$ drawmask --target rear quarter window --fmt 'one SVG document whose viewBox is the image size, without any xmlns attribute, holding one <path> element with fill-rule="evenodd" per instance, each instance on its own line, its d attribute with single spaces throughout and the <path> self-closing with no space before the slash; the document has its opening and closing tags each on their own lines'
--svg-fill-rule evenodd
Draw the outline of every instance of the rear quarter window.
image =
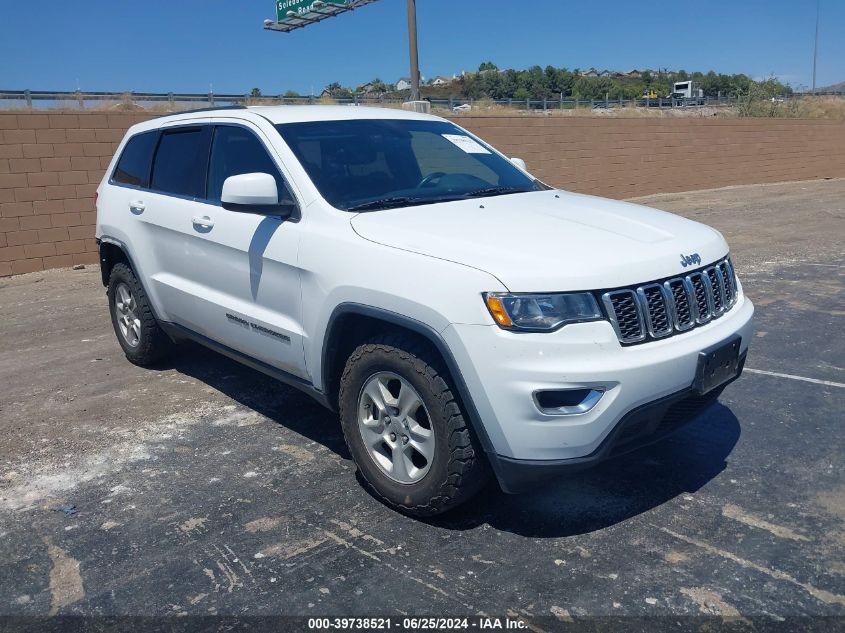
<svg viewBox="0 0 845 633">
<path fill-rule="evenodd" d="M 153 153 L 158 133 L 154 131 L 137 134 L 129 139 L 120 157 L 112 177 L 113 182 L 147 188 L 149 187 L 150 171 Z"/>
</svg>

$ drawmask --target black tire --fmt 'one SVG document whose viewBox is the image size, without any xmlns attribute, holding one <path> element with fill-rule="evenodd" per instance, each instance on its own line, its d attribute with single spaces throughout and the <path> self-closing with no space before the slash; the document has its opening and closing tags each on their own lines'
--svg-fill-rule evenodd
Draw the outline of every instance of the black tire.
<svg viewBox="0 0 845 633">
<path fill-rule="evenodd" d="M 122 263 L 118 263 L 112 269 L 110 274 L 107 293 L 112 324 L 119 343 L 129 361 L 143 367 L 149 367 L 160 363 L 168 357 L 172 350 L 173 344 L 171 340 L 159 325 L 154 315 L 149 301 L 143 288 L 130 267 Z M 121 330 L 116 297 L 120 285 L 125 285 L 130 291 L 135 303 L 134 314 L 140 322 L 140 332 L 133 346 Z"/>
<path fill-rule="evenodd" d="M 398 334 L 376 337 L 356 348 L 347 360 L 340 383 L 339 402 L 341 421 L 346 443 L 362 477 L 376 496 L 388 505 L 405 514 L 421 517 L 441 514 L 468 500 L 482 488 L 489 476 L 489 468 L 478 441 L 466 420 L 439 356 L 426 346 L 411 337 Z M 387 476 L 376 463 L 365 444 L 358 426 L 358 399 L 367 380 L 379 372 L 391 372 L 406 380 L 419 394 L 427 411 L 435 439 L 434 456 L 428 471 L 418 482 L 401 484 Z"/>
</svg>

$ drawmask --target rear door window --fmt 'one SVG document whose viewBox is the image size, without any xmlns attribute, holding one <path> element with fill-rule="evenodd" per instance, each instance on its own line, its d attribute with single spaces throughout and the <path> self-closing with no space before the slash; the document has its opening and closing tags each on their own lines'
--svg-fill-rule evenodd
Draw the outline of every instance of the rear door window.
<svg viewBox="0 0 845 633">
<path fill-rule="evenodd" d="M 165 130 L 162 134 L 155 156 L 152 173 L 151 188 L 159 192 L 199 198 L 205 197 L 207 167 L 208 163 L 208 147 L 210 135 L 210 126 L 201 126 Z"/>
<path fill-rule="evenodd" d="M 157 130 L 138 134 L 129 139 L 121 155 L 112 178 L 114 182 L 145 188 L 149 187 L 150 170 L 153 152 L 158 135 Z"/>
<path fill-rule="evenodd" d="M 281 199 L 291 199 L 284 181 L 277 167 L 263 144 L 251 131 L 239 126 L 221 125 L 215 128 L 209 165 L 207 198 L 211 201 L 220 202 L 224 180 L 231 176 L 250 173 L 268 173 L 276 179 L 278 193 Z"/>
</svg>

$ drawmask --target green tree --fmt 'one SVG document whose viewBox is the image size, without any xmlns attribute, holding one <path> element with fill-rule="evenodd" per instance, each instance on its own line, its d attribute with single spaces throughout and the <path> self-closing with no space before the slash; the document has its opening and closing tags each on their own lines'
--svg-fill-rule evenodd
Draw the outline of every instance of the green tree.
<svg viewBox="0 0 845 633">
<path fill-rule="evenodd" d="M 546 84 L 546 78 L 542 68 L 536 65 L 527 70 L 526 86 L 533 99 L 542 99 L 550 96 L 550 91 L 548 91 Z"/>
<path fill-rule="evenodd" d="M 558 92 L 563 93 L 564 97 L 570 96 L 572 93 L 572 88 L 576 75 L 577 74 L 565 68 L 558 70 L 557 86 L 556 88 Z"/>
<path fill-rule="evenodd" d="M 500 73 L 496 72 L 485 72 L 480 75 L 479 82 L 482 94 L 487 97 L 496 98 L 500 91 L 501 80 Z"/>
<path fill-rule="evenodd" d="M 333 82 L 326 86 L 325 91 L 333 98 L 339 99 L 343 99 L 352 98 L 353 92 L 349 88 L 342 86 L 337 82 Z"/>
<path fill-rule="evenodd" d="M 756 81 L 743 74 L 731 75 L 697 71 L 689 72 L 682 70 L 670 73 L 667 69 L 644 71 L 641 78 L 624 77 L 582 77 L 577 69 L 573 71 L 548 65 L 544 69 L 536 65 L 524 70 L 508 69 L 500 72 L 492 62 L 486 61 L 479 66 L 480 72 L 464 74 L 446 90 L 430 89 L 432 95 L 450 94 L 457 98 L 472 99 L 490 98 L 502 100 L 511 99 L 558 99 L 562 93 L 565 98 L 603 100 L 607 97 L 614 100 L 639 98 L 647 89 L 652 89 L 662 98 L 670 94 L 673 82 L 691 79 L 704 91 L 705 95 L 714 97 L 719 94 L 726 96 L 749 95 L 753 87 L 755 94 L 767 94 L 771 96 L 790 93 L 790 88 L 773 77 Z M 333 98 L 342 99 L 351 97 L 353 92 L 334 81 L 325 88 Z M 380 79 L 371 81 L 374 93 L 383 93 L 392 91 Z"/>
<path fill-rule="evenodd" d="M 717 96 L 721 90 L 719 76 L 717 76 L 715 72 L 711 70 L 699 80 L 701 88 L 706 96 Z"/>
<path fill-rule="evenodd" d="M 471 73 L 467 73 L 460 78 L 457 83 L 462 97 L 473 99 L 484 97 L 483 88 L 480 81 L 480 75 Z"/>
<path fill-rule="evenodd" d="M 255 87 L 257 88 L 253 88 L 250 92 L 250 97 L 253 98 L 260 98 L 262 95 L 260 88 Z"/>
<path fill-rule="evenodd" d="M 492 96 L 498 99 L 506 99 L 513 98 L 519 86 L 519 74 L 517 70 L 509 69 L 502 73 L 501 75 L 497 94 Z"/>
</svg>

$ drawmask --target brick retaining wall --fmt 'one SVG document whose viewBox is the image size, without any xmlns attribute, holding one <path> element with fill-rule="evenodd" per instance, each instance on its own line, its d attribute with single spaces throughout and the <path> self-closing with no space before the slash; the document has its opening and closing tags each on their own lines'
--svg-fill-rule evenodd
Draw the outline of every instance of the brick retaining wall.
<svg viewBox="0 0 845 633">
<path fill-rule="evenodd" d="M 507 154 L 525 159 L 530 169 L 538 178 L 564 189 L 619 199 L 656 193 L 704 189 L 735 185 L 837 177 L 845 177 L 845 123 L 825 120 L 697 118 L 654 119 L 618 118 L 565 118 L 473 117 L 457 121 Z"/>
<path fill-rule="evenodd" d="M 508 154 L 525 158 L 533 174 L 549 183 L 565 189 L 615 198 L 734 185 L 845 176 L 845 123 L 819 120 L 682 118 L 671 119 L 528 117 L 461 117 L 456 121 Z M 92 195 L 126 128 L 150 115 L 121 113 L 25 113 L 0 113 L 0 276 L 98 261 L 93 237 L 95 218 Z"/>
</svg>

